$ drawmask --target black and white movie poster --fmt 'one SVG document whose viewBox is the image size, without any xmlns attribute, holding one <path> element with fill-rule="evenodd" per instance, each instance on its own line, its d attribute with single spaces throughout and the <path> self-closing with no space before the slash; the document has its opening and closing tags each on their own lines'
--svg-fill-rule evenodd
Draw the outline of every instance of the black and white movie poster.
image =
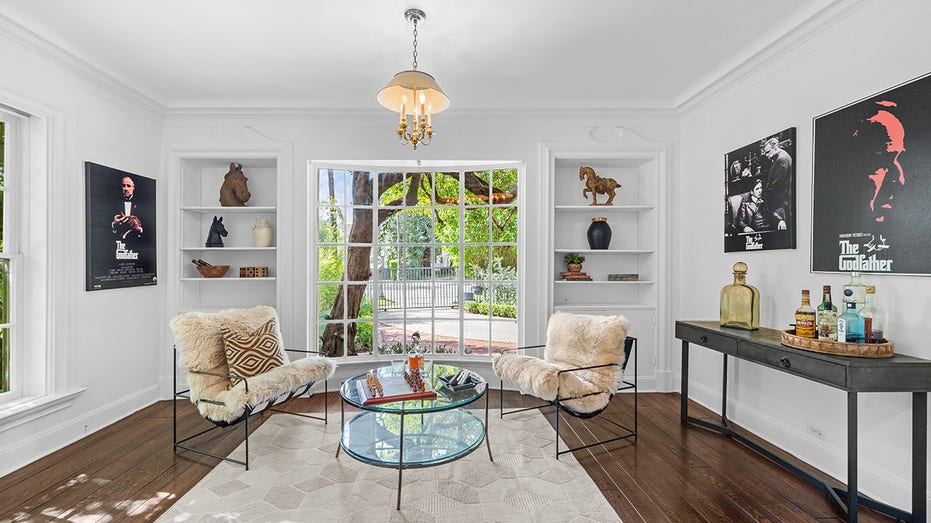
<svg viewBox="0 0 931 523">
<path fill-rule="evenodd" d="M 927 254 L 931 241 L 931 214 L 928 210 L 931 199 L 931 74 L 814 118 L 813 208 L 812 229 L 812 271 L 912 274 L 931 274 L 931 257 Z"/>
<path fill-rule="evenodd" d="M 796 128 L 793 127 L 753 142 L 725 155 L 725 181 L 724 234 L 725 252 L 736 252 L 796 248 L 796 177 L 795 160 Z"/>
<path fill-rule="evenodd" d="M 86 220 L 86 291 L 150 285 L 156 285 L 156 183 L 153 179 L 85 161 Z"/>
</svg>

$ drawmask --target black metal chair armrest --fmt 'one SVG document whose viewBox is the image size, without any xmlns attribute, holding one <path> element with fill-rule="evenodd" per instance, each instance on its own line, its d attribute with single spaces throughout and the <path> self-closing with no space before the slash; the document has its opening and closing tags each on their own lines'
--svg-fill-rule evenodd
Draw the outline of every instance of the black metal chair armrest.
<svg viewBox="0 0 931 523">
<path fill-rule="evenodd" d="M 587 370 L 606 367 L 615 366 L 621 366 L 617 363 L 610 363 L 608 364 L 604 364 L 592 366 L 572 368 L 568 369 L 561 370 L 557 372 L 557 375 L 568 372 L 574 372 L 582 370 Z"/>
<path fill-rule="evenodd" d="M 194 374 L 198 374 L 209 375 L 219 377 L 224 377 L 230 379 L 231 381 L 236 380 L 242 380 L 245 384 L 245 391 L 248 392 L 248 380 L 246 377 L 237 375 L 216 373 L 207 371 L 194 370 L 192 371 L 188 371 Z"/>
<path fill-rule="evenodd" d="M 323 355 L 325 354 L 321 351 L 317 351 L 300 349 L 285 349 L 285 351 L 290 352 L 297 352 L 311 354 L 316 354 Z"/>
<path fill-rule="evenodd" d="M 501 350 L 501 353 L 503 353 L 511 351 L 518 351 L 537 348 L 541 348 L 546 346 L 545 344 L 541 344 L 539 345 L 525 346 L 521 347 L 507 348 Z"/>
</svg>

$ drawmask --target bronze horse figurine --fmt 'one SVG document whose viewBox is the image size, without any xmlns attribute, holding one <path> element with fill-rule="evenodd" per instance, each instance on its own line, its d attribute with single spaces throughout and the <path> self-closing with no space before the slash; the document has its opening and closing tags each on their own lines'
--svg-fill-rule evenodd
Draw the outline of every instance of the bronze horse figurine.
<svg viewBox="0 0 931 523">
<path fill-rule="evenodd" d="M 223 223 L 222 224 L 223 217 L 214 216 L 207 238 L 205 245 L 207 247 L 224 247 L 222 237 L 226 237 L 228 233 Z"/>
<path fill-rule="evenodd" d="M 250 199 L 251 195 L 246 184 L 248 180 L 243 173 L 241 164 L 230 163 L 229 171 L 225 174 L 223 183 L 220 189 L 219 201 L 223 207 L 242 207 Z"/>
<path fill-rule="evenodd" d="M 607 206 L 613 205 L 613 200 L 615 196 L 615 189 L 622 187 L 617 181 L 611 178 L 604 178 L 597 176 L 593 168 L 589 167 L 581 167 L 579 173 L 579 180 L 586 179 L 586 186 L 582 193 L 583 198 L 588 199 L 588 193 L 592 193 L 593 201 L 592 206 L 602 205 Z M 605 194 L 609 197 L 606 202 L 602 204 L 597 203 L 597 194 Z"/>
</svg>

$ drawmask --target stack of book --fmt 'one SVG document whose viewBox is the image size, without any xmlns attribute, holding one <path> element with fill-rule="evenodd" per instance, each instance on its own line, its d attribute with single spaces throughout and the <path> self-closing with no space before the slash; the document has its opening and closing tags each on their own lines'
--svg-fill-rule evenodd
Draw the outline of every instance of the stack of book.
<svg viewBox="0 0 931 523">
<path fill-rule="evenodd" d="M 563 280 L 568 281 L 592 281 L 592 278 L 587 273 L 581 272 L 561 272 L 561 276 Z"/>
</svg>

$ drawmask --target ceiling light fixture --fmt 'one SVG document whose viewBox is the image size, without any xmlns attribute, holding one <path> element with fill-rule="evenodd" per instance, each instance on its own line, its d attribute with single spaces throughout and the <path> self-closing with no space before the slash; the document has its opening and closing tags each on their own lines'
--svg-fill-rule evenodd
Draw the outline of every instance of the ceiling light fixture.
<svg viewBox="0 0 931 523">
<path fill-rule="evenodd" d="M 415 151 L 419 145 L 427 145 L 431 142 L 433 133 L 432 116 L 448 108 L 449 99 L 439 86 L 433 76 L 417 69 L 417 24 L 425 19 L 425 13 L 419 9 L 413 8 L 405 11 L 404 18 L 413 24 L 413 69 L 398 72 L 388 84 L 377 93 L 377 100 L 383 107 L 400 113 L 398 128 L 396 132 L 402 144 L 411 144 Z M 413 114 L 412 125 L 408 124 L 407 114 Z"/>
</svg>

